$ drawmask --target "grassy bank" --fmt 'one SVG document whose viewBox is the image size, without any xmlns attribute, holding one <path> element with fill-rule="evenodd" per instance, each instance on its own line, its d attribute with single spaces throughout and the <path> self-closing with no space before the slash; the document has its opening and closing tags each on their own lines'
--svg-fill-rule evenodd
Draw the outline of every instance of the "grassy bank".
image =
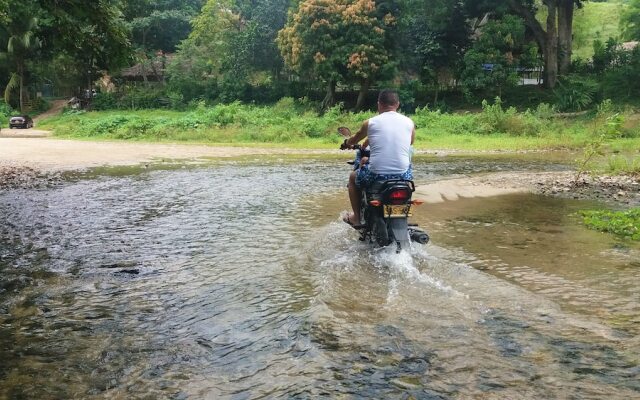
<svg viewBox="0 0 640 400">
<path fill-rule="evenodd" d="M 183 112 L 160 110 L 67 113 L 41 121 L 40 128 L 53 130 L 57 137 L 96 140 L 164 141 L 221 144 L 257 144 L 271 146 L 318 148 L 334 148 L 342 140 L 336 133 L 337 127 L 344 125 L 354 130 L 374 113 L 343 113 L 336 107 L 321 117 L 290 99 L 284 99 L 269 108 L 236 103 L 211 107 L 201 107 L 191 111 Z M 453 149 L 479 151 L 498 150 L 528 150 L 570 148 L 579 149 L 591 140 L 593 135 L 593 118 L 567 119 L 555 117 L 552 109 L 543 104 L 533 111 L 519 113 L 512 109 L 505 109 L 499 102 L 493 105 L 485 104 L 482 112 L 472 113 L 444 114 L 426 109 L 419 109 L 412 116 L 418 128 L 416 145 L 417 149 Z M 612 145 L 624 150 L 640 149 L 640 123 L 630 123 L 621 128 L 621 135 Z"/>
<path fill-rule="evenodd" d="M 573 52 L 574 58 L 580 58 L 584 60 L 591 58 L 594 52 L 593 47 L 593 41 L 598 40 L 605 42 L 611 37 L 616 38 L 620 38 L 620 18 L 623 11 L 626 6 L 623 1 L 618 1 L 598 2 L 588 2 L 584 3 L 583 7 L 576 10 L 574 17 L 574 47 Z"/>
<path fill-rule="evenodd" d="M 635 208 L 625 211 L 612 211 L 606 210 L 586 211 L 582 211 L 583 223 L 588 227 L 592 229 L 604 232 L 608 232 L 623 238 L 640 241 L 640 208 Z"/>
</svg>

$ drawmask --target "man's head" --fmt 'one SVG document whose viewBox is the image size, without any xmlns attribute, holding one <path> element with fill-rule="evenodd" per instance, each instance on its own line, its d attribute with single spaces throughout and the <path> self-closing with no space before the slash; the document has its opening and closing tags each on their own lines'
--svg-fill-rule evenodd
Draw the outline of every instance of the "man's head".
<svg viewBox="0 0 640 400">
<path fill-rule="evenodd" d="M 399 98 L 398 94 L 395 90 L 389 89 L 384 89 L 379 93 L 378 100 L 378 104 L 377 102 L 379 112 L 392 111 L 396 111 L 399 106 Z"/>
</svg>

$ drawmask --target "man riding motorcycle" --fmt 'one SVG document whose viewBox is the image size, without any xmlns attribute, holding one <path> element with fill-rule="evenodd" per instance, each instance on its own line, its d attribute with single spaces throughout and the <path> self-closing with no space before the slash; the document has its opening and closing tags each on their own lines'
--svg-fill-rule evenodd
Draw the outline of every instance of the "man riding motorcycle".
<svg viewBox="0 0 640 400">
<path fill-rule="evenodd" d="M 395 90 L 385 89 L 379 93 L 377 105 L 378 115 L 364 122 L 359 131 L 353 136 L 345 140 L 343 146 L 348 147 L 353 146 L 365 138 L 368 138 L 370 149 L 370 157 L 368 162 L 350 174 L 348 187 L 350 200 L 353 212 L 344 218 L 344 222 L 354 226 L 361 226 L 360 215 L 361 190 L 376 181 L 382 180 L 401 179 L 408 180 L 412 179 L 411 159 L 412 147 L 415 137 L 415 124 L 411 119 L 397 112 L 399 105 L 399 96 Z"/>
</svg>

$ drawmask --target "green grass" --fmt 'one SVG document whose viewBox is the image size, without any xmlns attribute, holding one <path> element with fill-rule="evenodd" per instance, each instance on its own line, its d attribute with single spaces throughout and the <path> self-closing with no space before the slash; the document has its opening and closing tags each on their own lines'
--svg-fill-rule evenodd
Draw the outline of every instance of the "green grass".
<svg viewBox="0 0 640 400">
<path fill-rule="evenodd" d="M 62 114 L 43 121 L 39 124 L 40 128 L 53 130 L 57 137 L 87 140 L 120 140 L 158 142 L 182 142 L 235 145 L 255 145 L 271 147 L 334 148 L 343 140 L 336 132 L 337 126 L 348 126 L 355 132 L 364 120 L 371 117 L 373 113 L 343 113 L 336 107 L 321 117 L 290 99 L 284 99 L 274 106 L 255 106 L 236 103 L 211 107 L 204 107 L 184 112 L 162 110 L 110 111 Z M 481 113 L 467 113 L 445 114 L 420 108 L 411 116 L 417 125 L 416 149 L 427 149 L 486 151 L 510 151 L 556 149 L 580 149 L 592 139 L 592 121 L 587 117 L 575 120 L 553 118 L 553 111 L 549 106 L 541 105 L 534 111 L 518 112 L 513 108 L 505 108 L 499 103 L 491 105 L 486 103 Z M 640 135 L 636 135 L 634 131 L 621 147 L 628 149 L 640 149 Z"/>
<path fill-rule="evenodd" d="M 635 208 L 627 211 L 612 211 L 604 210 L 582 211 L 580 213 L 586 226 L 592 229 L 604 232 L 608 232 L 623 238 L 634 240 L 640 240 L 640 208 Z"/>
<path fill-rule="evenodd" d="M 636 156 L 623 155 L 617 154 L 619 155 L 613 155 L 607 158 L 606 163 L 604 166 L 603 170 L 606 174 L 613 175 L 627 175 L 640 176 L 640 157 Z"/>
<path fill-rule="evenodd" d="M 623 10 L 626 5 L 619 1 L 611 1 L 607 2 L 586 2 L 582 8 L 577 10 L 574 15 L 573 34 L 574 34 L 573 49 L 573 58 L 590 59 L 593 55 L 593 41 L 597 39 L 606 42 L 609 37 L 620 38 L 620 18 Z"/>
</svg>

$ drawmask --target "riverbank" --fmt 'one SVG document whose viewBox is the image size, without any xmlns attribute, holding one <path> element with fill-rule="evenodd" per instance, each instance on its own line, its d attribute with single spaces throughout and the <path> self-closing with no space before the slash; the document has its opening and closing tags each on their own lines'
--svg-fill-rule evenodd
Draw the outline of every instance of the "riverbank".
<svg viewBox="0 0 640 400">
<path fill-rule="evenodd" d="M 346 153 L 335 150 L 305 150 L 290 148 L 247 147 L 141 143 L 129 142 L 95 142 L 42 138 L 36 139 L 0 138 L 0 188 L 40 187 L 60 181 L 62 172 L 84 170 L 99 167 L 134 166 L 160 166 L 168 164 L 201 164 L 217 160 L 234 158 L 260 160 L 282 156 L 307 158 L 311 157 L 338 158 L 344 157 Z M 579 199 L 593 199 L 625 206 L 636 206 L 640 204 L 640 177 L 623 176 L 593 177 L 585 176 L 575 183 L 575 173 L 570 171 L 554 172 L 504 172 L 485 174 L 435 182 L 419 182 L 418 196 L 432 203 L 471 197 L 484 197 L 525 192 Z M 453 152 L 432 151 L 442 157 L 457 154 Z"/>
<path fill-rule="evenodd" d="M 217 144 L 244 146 L 258 145 L 263 146 L 309 149 L 335 149 L 343 139 L 336 132 L 337 127 L 344 126 L 356 129 L 367 119 L 376 114 L 371 112 L 349 113 L 335 108 L 321 116 L 305 105 L 290 99 L 284 99 L 272 106 L 255 106 L 236 103 L 202 107 L 187 111 L 157 110 L 124 110 L 64 113 L 45 119 L 39 124 L 39 128 L 51 130 L 56 137 L 85 140 L 121 140 L 135 142 Z M 560 149 L 582 149 L 597 138 L 610 117 L 616 116 L 616 126 L 608 145 L 612 151 L 640 152 L 640 120 L 634 112 L 615 113 L 611 110 L 597 114 L 593 113 L 572 118 L 559 116 L 549 105 L 541 104 L 537 109 L 521 113 L 512 108 L 505 108 L 498 102 L 492 105 L 486 104 L 481 112 L 451 113 L 419 109 L 409 116 L 417 123 L 415 149 L 422 150 L 433 149 L 475 151 L 533 151 Z"/>
<path fill-rule="evenodd" d="M 571 171 L 537 172 L 499 172 L 442 181 L 420 185 L 415 192 L 428 203 L 438 203 L 446 201 L 454 201 L 460 198 L 487 197 L 518 193 L 529 193 L 566 198 L 586 200 L 595 200 L 623 207 L 635 207 L 640 206 L 640 177 L 636 177 L 624 175 L 616 176 L 601 176 L 597 177 L 585 176 L 575 182 L 575 172 Z"/>
</svg>

